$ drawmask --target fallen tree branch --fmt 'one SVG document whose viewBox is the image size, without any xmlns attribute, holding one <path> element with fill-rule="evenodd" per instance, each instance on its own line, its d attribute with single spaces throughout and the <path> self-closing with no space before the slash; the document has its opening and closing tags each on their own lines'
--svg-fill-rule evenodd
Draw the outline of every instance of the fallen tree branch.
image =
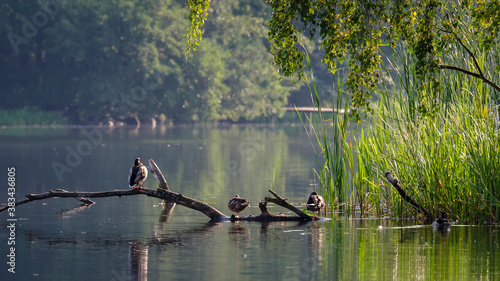
<svg viewBox="0 0 500 281">
<path fill-rule="evenodd" d="M 144 195 L 164 200 L 168 204 L 178 204 L 201 212 L 214 221 L 222 221 L 229 220 L 234 221 L 238 220 L 257 221 L 307 221 L 316 220 L 319 218 L 309 216 L 288 202 L 275 192 L 270 190 L 277 198 L 266 197 L 264 202 L 259 203 L 262 213 L 257 216 L 231 217 L 231 219 L 215 208 L 201 201 L 187 197 L 179 193 L 172 192 L 161 188 L 156 190 L 148 189 L 139 189 L 117 190 L 97 192 L 84 192 L 76 191 L 70 192 L 62 189 L 52 190 L 48 192 L 37 194 L 26 194 L 27 199 L 16 202 L 15 206 L 21 205 L 29 202 L 51 198 L 85 198 L 85 202 L 93 202 L 88 198 L 113 197 L 117 197 L 137 195 Z M 271 202 L 290 210 L 299 216 L 295 216 L 280 214 L 270 214 L 267 209 L 267 202 Z M 9 208 L 9 206 L 0 207 L 0 213 Z M 170 209 L 168 213 L 172 213 Z"/>
<path fill-rule="evenodd" d="M 473 72 L 470 71 L 463 68 L 447 65 L 441 64 L 437 66 L 439 67 L 437 68 L 444 69 L 448 69 L 457 71 L 462 72 L 466 74 L 480 79 L 491 86 L 495 89 L 499 91 L 500 91 L 500 86 L 495 83 L 484 76 L 480 74 Z"/>
<path fill-rule="evenodd" d="M 61 189 L 39 194 L 26 194 L 27 199 L 16 202 L 15 206 L 21 205 L 33 201 L 51 198 L 61 198 L 68 197 L 77 198 L 81 197 L 88 198 L 111 197 L 116 196 L 118 197 L 136 195 L 142 194 L 151 197 L 162 199 L 167 203 L 174 203 L 202 212 L 212 220 L 218 221 L 230 218 L 211 206 L 205 203 L 192 198 L 186 197 L 181 194 L 173 192 L 160 188 L 156 190 L 148 189 L 137 189 L 119 190 L 96 192 L 81 192 L 77 191 L 71 192 Z M 1 212 L 9 208 L 9 206 L 6 206 L 0 209 Z"/>
<path fill-rule="evenodd" d="M 271 202 L 288 209 L 295 213 L 296 214 L 300 217 L 305 220 L 310 220 L 313 218 L 312 217 L 306 214 L 288 202 L 282 197 L 272 190 L 268 191 L 276 197 L 277 198 L 271 198 L 267 197 L 265 198 L 266 202 Z"/>
<path fill-rule="evenodd" d="M 155 190 L 143 188 L 139 189 L 115 190 L 109 191 L 93 192 L 67 191 L 62 189 L 52 190 L 48 192 L 37 194 L 27 194 L 26 199 L 15 202 L 14 206 L 22 205 L 29 202 L 51 198 L 74 198 L 83 202 L 86 207 L 95 203 L 89 198 L 110 197 L 118 197 L 136 195 L 144 195 L 164 200 L 165 204 L 165 208 L 162 213 L 160 220 L 166 220 L 166 216 L 171 215 L 176 204 L 178 204 L 201 212 L 211 219 L 211 221 L 234 221 L 238 220 L 257 221 L 305 221 L 318 220 L 318 218 L 309 216 L 294 206 L 273 190 L 268 190 L 275 197 L 266 197 L 264 201 L 259 203 L 261 214 L 256 216 L 235 217 L 234 214 L 231 218 L 208 204 L 198 200 L 184 196 L 182 194 L 170 191 L 167 183 L 162 173 L 154 161 L 150 158 L 148 166 L 161 187 Z M 268 202 L 274 203 L 291 211 L 297 215 L 271 214 L 266 207 Z M 11 204 L 0 208 L 0 213 L 13 206 Z"/>
<path fill-rule="evenodd" d="M 235 217 L 234 214 L 231 218 L 231 221 L 243 220 L 252 221 L 305 221 L 318 220 L 318 217 L 312 217 L 306 214 L 299 209 L 294 206 L 281 196 L 273 190 L 268 191 L 276 197 L 274 198 L 266 197 L 264 201 L 259 202 L 259 207 L 261 211 L 261 214 L 257 216 L 251 216 Z M 267 208 L 267 203 L 269 202 L 274 203 L 287 209 L 293 212 L 299 216 L 293 216 L 281 214 L 270 214 Z"/>
<path fill-rule="evenodd" d="M 394 178 L 391 171 L 386 171 L 385 176 L 388 182 L 392 184 L 396 189 L 400 195 L 403 199 L 414 207 L 420 212 L 425 215 L 427 219 L 430 218 L 429 214 L 425 208 L 424 208 L 408 195 L 406 193 L 402 188 L 397 179 Z"/>
<path fill-rule="evenodd" d="M 148 162 L 150 169 L 150 170 L 154 177 L 157 181 L 159 185 L 159 187 L 167 190 L 170 191 L 170 189 L 166 180 L 164 176 L 159 168 L 156 164 L 153 159 L 149 159 Z M 162 202 L 166 205 L 164 205 L 164 211 L 161 220 L 166 220 L 169 215 L 171 215 L 175 207 L 176 203 L 172 203 L 172 202 L 168 203 L 164 201 Z"/>
<path fill-rule="evenodd" d="M 163 188 L 167 190 L 171 190 L 170 189 L 166 180 L 161 171 L 154 161 L 153 159 L 149 159 L 148 161 L 151 173 L 155 178 L 159 184 L 160 188 Z"/>
</svg>

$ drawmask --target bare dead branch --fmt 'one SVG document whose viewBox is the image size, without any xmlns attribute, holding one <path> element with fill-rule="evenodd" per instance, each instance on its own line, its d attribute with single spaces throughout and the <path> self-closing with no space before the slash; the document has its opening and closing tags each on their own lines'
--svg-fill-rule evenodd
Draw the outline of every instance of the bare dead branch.
<svg viewBox="0 0 500 281">
<path fill-rule="evenodd" d="M 265 198 L 266 202 L 271 202 L 290 210 L 296 214 L 300 217 L 305 220 L 310 220 L 313 218 L 312 217 L 306 214 L 294 206 L 285 199 L 272 190 L 268 191 L 276 197 L 277 198 L 271 198 L 267 197 Z"/>
<path fill-rule="evenodd" d="M 149 159 L 148 161 L 151 173 L 155 178 L 159 184 L 161 188 L 163 188 L 167 190 L 171 190 L 170 189 L 166 180 L 161 171 L 154 161 L 153 159 Z"/>
<path fill-rule="evenodd" d="M 215 208 L 201 201 L 187 197 L 179 193 L 170 191 L 167 183 L 160 170 L 151 158 L 149 165 L 151 170 L 161 187 L 155 190 L 146 188 L 138 189 L 117 190 L 94 192 L 67 191 L 63 189 L 51 190 L 48 192 L 37 194 L 26 194 L 26 199 L 15 202 L 14 206 L 22 205 L 29 202 L 51 198 L 74 198 L 81 201 L 86 205 L 90 205 L 95 203 L 89 198 L 110 197 L 117 197 L 137 195 L 144 195 L 164 200 L 166 207 L 161 216 L 167 216 L 171 214 L 175 205 L 178 204 L 201 212 L 214 221 L 226 221 L 231 219 Z M 269 192 L 275 196 L 274 198 L 266 197 L 264 202 L 259 203 L 261 214 L 257 216 L 237 217 L 232 216 L 231 221 L 239 220 L 258 221 L 307 221 L 316 220 L 319 218 L 309 216 L 294 206 L 275 191 L 269 190 Z M 297 216 L 278 214 L 270 214 L 267 208 L 267 202 L 271 202 L 283 207 L 297 214 Z M 0 213 L 13 206 L 0 207 Z M 162 221 L 167 219 L 161 218 Z"/>
<path fill-rule="evenodd" d="M 459 71 L 471 76 L 478 78 L 482 80 L 486 83 L 491 86 L 495 89 L 499 91 L 500 91 L 500 86 L 480 74 L 473 72 L 470 71 L 463 68 L 458 67 L 454 66 L 440 64 L 439 66 L 438 64 L 438 68 L 443 69 L 449 69 Z"/>
<path fill-rule="evenodd" d="M 164 200 L 166 204 L 178 204 L 201 212 L 214 221 L 222 221 L 229 220 L 229 217 L 224 214 L 213 207 L 201 201 L 187 197 L 181 194 L 166 190 L 159 187 L 157 190 L 147 189 L 137 189 L 117 190 L 97 192 L 84 192 L 74 191 L 72 192 L 60 189 L 38 194 L 26 194 L 27 199 L 16 202 L 15 206 L 21 205 L 29 202 L 51 198 L 79 198 L 86 202 L 93 202 L 89 198 L 112 197 L 117 197 L 137 195 L 144 195 Z M 261 209 L 261 214 L 257 216 L 234 217 L 230 220 L 267 221 L 309 221 L 317 219 L 306 214 L 292 205 L 275 192 L 270 192 L 279 198 L 274 198 L 266 197 Z M 290 210 L 299 216 L 294 216 L 279 214 L 270 214 L 267 209 L 267 202 L 271 202 Z M 0 207 L 0 212 L 7 210 L 9 206 Z M 171 213 L 171 207 L 168 213 Z"/>
<path fill-rule="evenodd" d="M 476 73 L 459 67 L 447 65 L 440 64 L 438 67 L 440 69 L 448 69 L 458 71 L 466 74 L 480 79 L 497 90 L 500 91 L 500 86 L 495 83 L 489 79 L 484 75 L 475 55 L 463 42 L 460 38 L 455 32 L 443 29 L 440 28 L 439 30 L 446 33 L 452 34 L 454 37 L 473 59 L 475 66 L 479 72 L 480 73 Z"/>
<path fill-rule="evenodd" d="M 16 206 L 33 201 L 51 198 L 61 198 L 65 197 L 80 198 L 89 198 L 108 197 L 119 196 L 117 197 L 136 195 L 142 194 L 151 197 L 162 199 L 167 203 L 172 203 L 179 204 L 192 209 L 202 212 L 212 220 L 217 221 L 229 219 L 230 218 L 206 203 L 186 197 L 181 194 L 158 188 L 157 190 L 145 189 L 140 189 L 118 190 L 98 192 L 81 192 L 77 191 L 71 192 L 64 190 L 49 191 L 49 192 L 38 194 L 26 194 L 27 199 L 19 201 L 15 203 Z M 5 210 L 10 206 L 6 206 L 0 209 L 0 213 Z"/>
<path fill-rule="evenodd" d="M 408 195 L 406 193 L 401 186 L 397 179 L 394 178 L 391 171 L 386 171 L 385 176 L 388 182 L 392 184 L 396 189 L 400 195 L 403 199 L 414 207 L 420 212 L 426 216 L 426 218 L 430 218 L 429 214 L 425 208 L 424 208 L 412 198 Z"/>
</svg>

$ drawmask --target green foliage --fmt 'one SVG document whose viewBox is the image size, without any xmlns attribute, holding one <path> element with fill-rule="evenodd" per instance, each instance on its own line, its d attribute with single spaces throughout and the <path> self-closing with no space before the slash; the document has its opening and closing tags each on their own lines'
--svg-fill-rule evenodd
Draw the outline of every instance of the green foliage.
<svg viewBox="0 0 500 281">
<path fill-rule="evenodd" d="M 484 47 L 487 52 L 497 45 L 498 38 L 500 31 L 500 1 L 491 1 L 479 0 L 476 7 L 472 9 L 472 17 L 473 25 L 475 33 L 484 34 L 484 37 L 480 38 L 480 42 Z"/>
<path fill-rule="evenodd" d="M 324 195 L 326 201 L 332 210 L 336 209 L 346 210 L 355 205 L 354 204 L 351 187 L 349 179 L 352 179 L 352 173 L 354 170 L 352 159 L 352 147 L 348 141 L 350 119 L 348 115 L 348 109 L 347 104 L 343 102 L 343 83 L 339 80 L 334 105 L 334 111 L 332 114 L 331 119 L 327 119 L 321 109 L 321 104 L 316 85 L 308 52 L 304 47 L 307 65 L 311 74 L 311 85 L 308 85 L 312 97 L 318 110 L 318 114 L 311 119 L 307 117 L 303 119 L 297 110 L 297 113 L 305 127 L 308 126 L 311 130 L 306 129 L 313 145 L 313 149 L 320 169 L 316 174 L 320 182 L 320 193 Z M 319 151 L 316 150 L 315 144 L 319 147 Z M 334 126 L 330 129 L 330 123 Z"/>
<path fill-rule="evenodd" d="M 355 206 L 359 206 L 362 213 L 382 216 L 389 214 L 399 217 L 417 217 L 418 211 L 405 201 L 384 178 L 385 171 L 392 170 L 409 196 L 425 208 L 434 219 L 444 210 L 452 215 L 452 219 L 465 223 L 497 223 L 500 217 L 500 179 L 497 174 L 500 169 L 499 149 L 500 145 L 498 109 L 498 95 L 492 88 L 485 85 L 480 77 L 464 78 L 460 72 L 442 72 L 436 74 L 436 83 L 440 85 L 438 94 L 435 87 L 420 87 L 418 68 L 411 53 L 406 52 L 408 47 L 403 45 L 396 48 L 394 54 L 396 59 L 384 65 L 385 74 L 382 86 L 377 89 L 382 97 L 376 108 L 372 125 L 362 130 L 352 143 L 348 138 L 350 131 L 344 115 L 334 114 L 332 118 L 333 128 L 329 128 L 324 113 L 320 113 L 318 120 L 309 120 L 316 139 L 312 141 L 321 148 L 316 154 L 320 170 L 317 174 L 322 185 L 324 194 L 332 207 L 342 205 L 353 211 Z M 480 51 L 474 48 L 477 63 L 470 64 L 469 68 L 497 67 L 498 50 Z M 453 57 L 447 59 L 444 63 L 457 64 L 467 62 L 471 55 L 462 45 L 447 43 L 446 48 Z M 440 110 L 431 115 L 422 113 L 418 107 L 427 101 L 421 91 L 425 91 L 428 96 L 438 98 Z M 466 34 L 467 28 L 459 25 L 453 30 L 459 34 Z M 499 81 L 499 74 L 489 74 L 493 81 Z M 467 45 L 474 39 L 464 38 Z M 336 95 L 341 97 L 341 87 Z M 317 97 L 315 86 L 312 93 Z M 306 62 L 310 60 L 306 52 Z"/>
<path fill-rule="evenodd" d="M 292 87 L 285 81 L 279 81 L 279 76 L 268 62 L 272 59 L 272 55 L 268 52 L 266 45 L 267 41 L 266 35 L 268 30 L 262 17 L 269 13 L 269 7 L 263 4 L 257 4 L 252 1 L 220 1 L 211 6 L 210 13 L 213 18 L 206 24 L 206 39 L 221 47 L 221 51 L 231 56 L 222 58 L 226 62 L 225 67 L 226 74 L 222 82 L 227 86 L 227 91 L 219 91 L 221 110 L 219 111 L 221 119 L 228 119 L 236 121 L 240 119 L 253 120 L 261 116 L 282 115 L 284 106 L 287 102 L 288 92 L 298 86 Z"/>
<path fill-rule="evenodd" d="M 269 24 L 269 37 L 271 44 L 271 50 L 274 55 L 273 61 L 278 67 L 283 76 L 304 79 L 304 55 L 299 46 L 302 40 L 300 34 L 307 33 L 312 40 L 321 39 L 321 48 L 324 52 L 323 62 L 333 74 L 337 69 L 337 61 L 348 57 L 350 64 L 346 82 L 347 90 L 351 96 L 352 108 L 351 115 L 360 120 L 360 112 L 373 113 L 370 103 L 370 98 L 381 82 L 379 73 L 383 68 L 380 48 L 388 45 L 393 47 L 400 41 L 406 44 L 414 59 L 420 97 L 419 111 L 424 114 L 434 115 L 438 110 L 439 97 L 431 94 L 439 92 L 441 86 L 437 78 L 440 69 L 451 69 L 464 72 L 456 67 L 443 67 L 440 62 L 451 56 L 442 46 L 451 43 L 450 38 L 456 42 L 458 39 L 449 37 L 450 28 L 469 23 L 475 28 L 472 36 L 478 49 L 488 51 L 496 47 L 498 43 L 500 21 L 498 1 L 468 1 L 426 0 L 422 1 L 398 0 L 393 1 L 385 0 L 376 1 L 358 0 L 334 1 L 328 0 L 313 1 L 269 0 L 273 12 Z M 476 69 L 466 75 L 474 75 L 482 72 Z M 472 65 L 473 58 L 466 59 L 466 64 Z M 499 90 L 498 85 L 489 84 Z"/>
<path fill-rule="evenodd" d="M 188 54 L 190 49 L 196 50 L 197 46 L 199 46 L 202 37 L 204 33 L 203 25 L 206 19 L 208 14 L 207 10 L 211 1 L 195 0 L 186 0 L 186 6 L 190 9 L 188 19 L 190 23 L 187 29 L 185 36 L 187 38 L 188 46 L 186 50 L 186 57 Z"/>
<path fill-rule="evenodd" d="M 375 202 L 377 209 L 382 204 L 398 216 L 407 217 L 416 215 L 416 211 L 400 197 L 388 183 L 381 184 L 380 179 L 385 171 L 392 170 L 398 178 L 407 194 L 418 202 L 434 216 L 438 216 L 441 211 L 447 211 L 453 218 L 465 223 L 496 222 L 500 219 L 500 182 L 497 175 L 500 168 L 500 162 L 497 155 L 500 142 L 498 112 L 493 90 L 489 87 L 485 87 L 480 79 L 465 79 L 456 71 L 437 76 L 442 93 L 429 93 L 430 95 L 442 97 L 439 106 L 444 108 L 433 116 L 419 114 L 417 109 L 420 99 L 419 88 L 414 86 L 418 81 L 415 67 L 410 64 L 404 47 L 397 54 L 399 64 L 393 64 L 392 69 L 396 74 L 396 95 L 392 97 L 384 97 L 378 107 L 374 126 L 359 137 L 357 147 L 364 165 L 357 165 L 360 172 L 373 175 L 366 177 L 364 182 L 369 186 L 380 185 L 380 194 L 371 193 L 369 201 Z M 469 54 L 465 52 L 456 56 L 457 61 L 464 60 Z M 491 67 L 496 67 L 497 62 L 489 61 Z M 485 51 L 477 57 L 487 56 Z"/>
<path fill-rule="evenodd" d="M 48 112 L 42 111 L 34 107 L 23 107 L 23 108 L 12 110 L 0 110 L 0 125 L 17 126 L 31 126 L 38 125 L 42 126 L 53 125 L 67 125 L 67 119 L 62 116 L 61 112 Z"/>
<path fill-rule="evenodd" d="M 266 4 L 258 5 L 250 1 L 220 1 L 210 7 L 202 1 L 188 1 L 192 8 L 203 6 L 196 12 L 186 10 L 184 1 L 156 1 L 120 0 L 105 2 L 93 1 L 55 2 L 58 8 L 43 26 L 35 27 L 32 16 L 39 11 L 47 11 L 35 2 L 9 2 L 0 4 L 2 15 L 0 22 L 6 27 L 0 31 L 1 38 L 8 38 L 8 34 L 15 34 L 25 39 L 17 44 L 1 44 L 0 49 L 0 72 L 4 78 L 0 86 L 1 95 L 17 97 L 1 100 L 0 106 L 4 108 L 21 108 L 26 105 L 36 106 L 42 110 L 62 110 L 72 123 L 87 122 L 97 123 L 98 119 L 107 116 L 119 119 L 133 116 L 154 117 L 164 113 L 169 120 L 177 122 L 205 121 L 223 119 L 237 120 L 242 119 L 253 120 L 273 114 L 281 115 L 291 88 L 286 81 L 279 81 L 278 76 L 269 62 L 273 57 L 267 50 L 267 28 L 262 17 L 271 11 Z M 198 50 L 197 55 L 186 58 L 184 38 Z M 193 27 L 200 27 L 205 24 L 204 33 L 197 28 L 190 29 L 194 32 L 184 37 L 189 21 L 199 23 Z M 36 35 L 24 32 L 28 23 L 22 22 L 24 18 L 37 29 Z M 202 42 L 196 40 L 202 33 L 206 40 Z M 206 20 L 209 9 L 212 17 Z"/>
</svg>

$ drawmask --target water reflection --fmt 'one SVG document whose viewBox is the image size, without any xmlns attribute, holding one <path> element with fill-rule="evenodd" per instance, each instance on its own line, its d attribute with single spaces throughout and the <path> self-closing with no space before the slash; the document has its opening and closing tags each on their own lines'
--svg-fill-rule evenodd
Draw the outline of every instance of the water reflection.
<svg viewBox="0 0 500 281">
<path fill-rule="evenodd" d="M 63 219 L 67 219 L 80 212 L 84 211 L 89 208 L 94 204 L 92 203 L 93 204 L 83 203 L 78 206 L 71 208 L 67 209 L 63 209 L 60 213 Z"/>
<path fill-rule="evenodd" d="M 435 233 L 436 233 L 442 236 L 443 237 L 447 237 L 450 231 L 451 231 L 451 227 L 448 225 L 443 226 L 439 226 L 433 225 L 432 227 Z"/>
<path fill-rule="evenodd" d="M 133 242 L 130 244 L 129 255 L 129 271 L 130 277 L 134 280 L 147 281 L 148 269 L 148 250 L 149 246 L 139 242 Z"/>
<path fill-rule="evenodd" d="M 437 280 L 497 280 L 500 275 L 500 232 L 498 226 L 450 226 L 447 230 L 415 225 L 410 221 L 383 219 L 356 219 L 340 216 L 332 220 L 315 222 L 254 222 L 216 223 L 208 222 L 205 216 L 181 206 L 170 208 L 159 204 L 159 200 L 143 196 L 97 199 L 92 207 L 76 206 L 74 199 L 52 199 L 45 204 L 34 202 L 20 206 L 16 211 L 19 219 L 16 226 L 16 254 L 19 258 L 19 271 L 13 280 L 31 280 L 36 277 L 41 280 L 89 280 L 89 270 L 95 280 L 367 280 L 406 280 L 410 279 Z M 309 184 L 309 170 L 317 164 L 302 128 L 267 128 L 243 126 L 222 128 L 210 127 L 166 127 L 156 130 L 117 128 L 103 131 L 102 145 L 97 147 L 59 183 L 49 165 L 53 161 L 65 162 L 66 146 L 75 147 L 84 137 L 79 130 L 4 133 L 0 139 L 2 156 L 20 171 L 18 195 L 45 192 L 49 189 L 96 191 L 127 188 L 126 177 L 131 159 L 138 156 L 146 159 L 153 158 L 164 173 L 172 190 L 209 203 L 219 210 L 226 211 L 228 199 L 235 194 L 244 194 L 249 201 L 257 202 L 266 195 L 281 150 L 280 172 L 275 190 L 293 202 L 303 203 L 312 190 Z M 5 215 L 0 214 L 0 256 L 7 256 L 9 231 Z M 12 280 L 12 275 L 7 275 L 7 263 L 1 262 L 0 280 Z M 157 186 L 153 178 L 143 184 L 151 189 Z M 244 212 L 255 215 L 260 212 L 253 206 Z M 0 191 L 0 201 L 5 202 L 6 194 Z"/>
</svg>

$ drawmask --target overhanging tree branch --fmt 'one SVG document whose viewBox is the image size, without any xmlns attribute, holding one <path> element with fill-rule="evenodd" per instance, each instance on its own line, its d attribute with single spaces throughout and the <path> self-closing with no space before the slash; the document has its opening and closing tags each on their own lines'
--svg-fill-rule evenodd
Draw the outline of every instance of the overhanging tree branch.
<svg viewBox="0 0 500 281">
<path fill-rule="evenodd" d="M 454 66 L 440 64 L 438 67 L 441 69 L 447 69 L 454 70 L 465 73 L 465 74 L 478 78 L 482 80 L 486 83 L 491 86 L 498 91 L 500 91 L 500 86 L 495 83 L 484 76 L 480 74 L 458 67 Z"/>
<path fill-rule="evenodd" d="M 476 73 L 459 67 L 441 64 L 437 66 L 441 69 L 448 69 L 458 71 L 477 78 L 481 79 L 486 83 L 491 86 L 498 91 L 500 91 L 500 86 L 495 83 L 486 77 L 485 77 L 481 68 L 477 60 L 475 55 L 463 42 L 457 34 L 451 31 L 443 29 L 438 29 L 441 31 L 447 33 L 452 34 L 454 37 L 473 59 L 475 66 L 477 69 L 479 73 Z"/>
</svg>

